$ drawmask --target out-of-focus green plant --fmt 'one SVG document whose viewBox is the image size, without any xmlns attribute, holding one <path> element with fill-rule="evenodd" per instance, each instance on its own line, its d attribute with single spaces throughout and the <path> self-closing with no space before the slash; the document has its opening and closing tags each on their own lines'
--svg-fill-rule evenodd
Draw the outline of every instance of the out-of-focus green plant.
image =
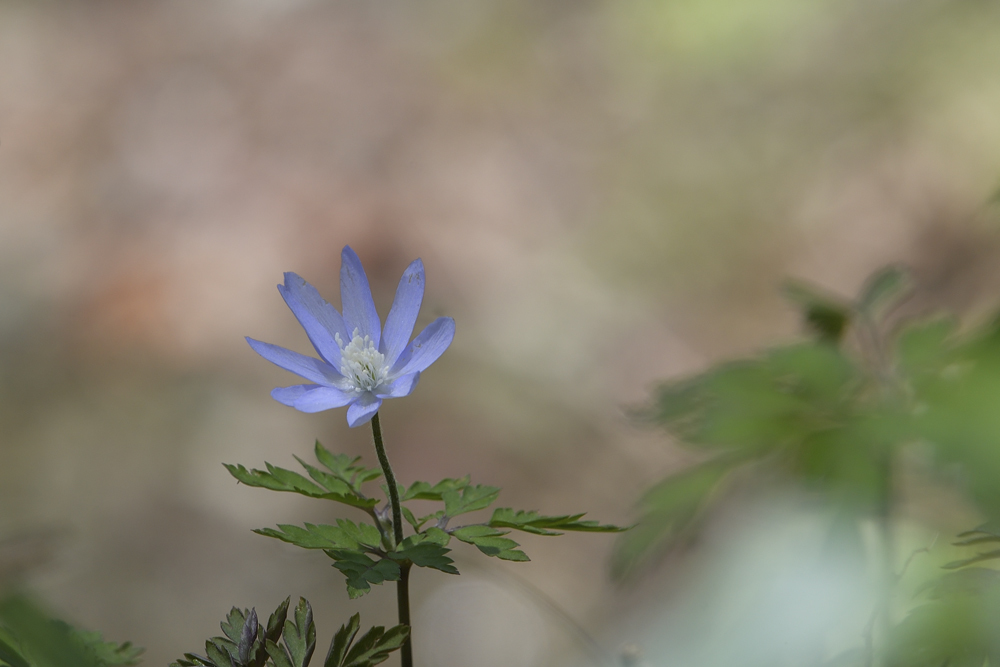
<svg viewBox="0 0 1000 667">
<path fill-rule="evenodd" d="M 121 645 L 104 641 L 100 634 L 95 632 L 85 632 L 75 629 L 63 622 L 53 619 L 27 598 L 20 595 L 10 595 L 0 600 L 0 667 L 112 667 L 136 665 L 143 649 L 133 646 L 128 642 Z"/>
<path fill-rule="evenodd" d="M 932 452 L 926 474 L 953 479 L 974 507 L 991 520 L 1000 519 L 1000 317 L 973 331 L 961 332 L 953 317 L 908 323 L 895 315 L 911 290 L 907 273 L 897 266 L 874 274 L 854 300 L 840 299 L 798 282 L 787 285 L 786 293 L 801 309 L 811 340 L 773 349 L 753 358 L 721 364 L 697 376 L 663 385 L 643 416 L 665 427 L 684 444 L 705 454 L 703 463 L 659 482 L 641 498 L 639 525 L 619 539 L 612 568 L 620 578 L 630 575 L 696 530 L 709 509 L 736 486 L 770 485 L 776 480 L 802 488 L 830 511 L 836 530 L 850 531 L 860 544 L 860 524 L 874 520 L 883 540 L 883 600 L 873 614 L 864 648 L 838 657 L 836 664 L 911 667 L 977 667 L 1000 664 L 1000 572 L 971 565 L 1000 557 L 997 548 L 951 564 L 952 571 L 925 585 L 921 594 L 927 597 L 899 620 L 890 601 L 897 578 L 893 540 L 894 509 L 903 449 L 919 444 Z M 1000 542 L 1000 534 L 992 523 L 961 536 L 964 546 Z"/>
</svg>

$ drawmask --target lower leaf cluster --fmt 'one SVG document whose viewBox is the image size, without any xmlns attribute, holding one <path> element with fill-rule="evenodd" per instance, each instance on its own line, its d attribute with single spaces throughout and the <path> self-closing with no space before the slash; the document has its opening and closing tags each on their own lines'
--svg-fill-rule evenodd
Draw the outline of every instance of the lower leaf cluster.
<svg viewBox="0 0 1000 667">
<path fill-rule="evenodd" d="M 290 597 L 285 599 L 271 615 L 265 627 L 259 624 L 255 609 L 243 610 L 234 607 L 221 624 L 224 635 L 206 640 L 206 655 L 188 653 L 173 663 L 169 667 L 309 667 L 316 645 L 316 631 L 311 607 L 307 600 L 301 598 L 292 613 L 292 618 L 288 618 Z M 400 624 L 387 630 L 380 626 L 373 627 L 358 639 L 360 615 L 356 614 L 335 634 L 322 667 L 371 667 L 385 661 L 391 653 L 402 646 L 409 634 L 409 627 Z"/>
</svg>

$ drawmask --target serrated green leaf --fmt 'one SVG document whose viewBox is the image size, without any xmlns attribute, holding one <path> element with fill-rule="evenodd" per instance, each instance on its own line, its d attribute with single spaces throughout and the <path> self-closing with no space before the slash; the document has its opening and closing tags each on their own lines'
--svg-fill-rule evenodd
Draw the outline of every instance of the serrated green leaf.
<svg viewBox="0 0 1000 667">
<path fill-rule="evenodd" d="M 520 545 L 512 539 L 501 537 L 510 531 L 501 531 L 489 526 L 479 525 L 472 525 L 459 528 L 452 531 L 452 535 L 462 541 L 475 546 L 484 554 L 505 560 L 516 561 L 526 561 L 530 560 L 524 552 L 514 549 Z"/>
<path fill-rule="evenodd" d="M 401 501 L 416 500 L 432 500 L 439 501 L 443 499 L 441 494 L 451 491 L 460 491 L 470 485 L 470 478 L 468 475 L 462 478 L 447 478 L 434 485 L 421 481 L 414 482 L 411 486 L 400 494 Z"/>
<path fill-rule="evenodd" d="M 380 584 L 386 581 L 399 581 L 400 571 L 398 563 L 390 559 L 383 559 L 375 560 L 361 551 L 342 549 L 331 549 L 325 551 L 334 561 L 334 566 L 346 576 L 349 596 L 354 599 L 370 591 L 370 584 Z"/>
<path fill-rule="evenodd" d="M 314 450 L 318 461 L 323 465 L 336 477 L 347 484 L 354 492 L 359 493 L 363 483 L 379 478 L 382 474 L 379 468 L 368 468 L 356 464 L 362 457 L 353 457 L 343 454 L 333 454 L 324 448 L 317 439 Z"/>
<path fill-rule="evenodd" d="M 253 530 L 259 534 L 281 540 L 300 547 L 310 549 L 354 549 L 365 548 L 371 550 L 378 550 L 381 541 L 381 537 L 376 527 L 366 523 L 358 524 L 345 519 L 337 519 L 337 526 L 308 524 L 303 527 L 287 524 L 278 524 L 278 530 L 267 528 Z"/>
<path fill-rule="evenodd" d="M 355 643 L 345 658 L 342 667 L 372 667 L 383 662 L 388 658 L 390 653 L 402 647 L 409 635 L 409 628 L 404 625 L 397 625 L 387 631 L 381 626 L 373 627 Z"/>
<path fill-rule="evenodd" d="M 347 624 L 343 625 L 335 635 L 324 663 L 324 667 L 372 667 L 386 660 L 391 652 L 400 648 L 405 642 L 409 632 L 406 626 L 398 625 L 386 631 L 380 626 L 373 627 L 354 644 L 360 625 L 360 614 L 355 614 Z"/>
<path fill-rule="evenodd" d="M 413 543 L 425 542 L 431 542 L 443 546 L 447 546 L 451 539 L 451 535 L 442 529 L 435 527 L 430 527 L 425 531 L 416 536 L 412 536 L 408 539 L 413 540 Z"/>
<path fill-rule="evenodd" d="M 239 642 L 241 634 L 246 618 L 248 610 L 241 610 L 234 606 L 227 615 L 227 619 L 219 624 L 225 636 L 235 643 Z"/>
<path fill-rule="evenodd" d="M 290 602 L 290 595 L 282 602 L 270 616 L 267 625 L 265 633 L 265 639 L 277 642 L 281 635 L 287 616 L 287 612 Z"/>
<path fill-rule="evenodd" d="M 348 651 L 360 627 L 360 614 L 355 613 L 349 620 L 347 624 L 342 625 L 340 629 L 336 632 L 324 662 L 324 667 L 342 667 Z"/>
<path fill-rule="evenodd" d="M 348 482 L 335 475 L 319 469 L 305 462 L 297 456 L 295 456 L 296 460 L 300 463 L 307 472 L 311 478 L 329 492 L 344 495 L 354 495 L 356 492 Z"/>
<path fill-rule="evenodd" d="M 307 667 L 315 649 L 316 633 L 311 607 L 307 600 L 301 597 L 294 611 L 294 621 L 290 619 L 286 620 L 283 631 L 282 640 L 293 667 Z"/>
<path fill-rule="evenodd" d="M 460 493 L 455 490 L 444 491 L 440 496 L 445 503 L 445 514 L 449 517 L 455 517 L 462 514 L 486 508 L 495 501 L 500 492 L 500 488 L 484 485 L 471 485 L 463 487 Z"/>
<path fill-rule="evenodd" d="M 245 485 L 279 491 L 291 492 L 313 498 L 333 500 L 350 506 L 362 509 L 370 509 L 377 505 L 378 501 L 373 498 L 365 498 L 359 495 L 329 492 L 312 481 L 297 473 L 266 463 L 267 471 L 255 469 L 249 470 L 242 465 L 223 464 L 233 477 Z"/>
<path fill-rule="evenodd" d="M 388 557 L 396 561 L 409 561 L 419 567 L 426 567 L 436 569 L 449 574 L 459 574 L 458 570 L 453 566 L 453 560 L 446 555 L 450 550 L 436 542 L 427 540 L 424 536 L 412 536 L 405 539 L 396 550 L 388 554 Z"/>
<path fill-rule="evenodd" d="M 541 515 L 536 511 L 516 511 L 510 508 L 496 508 L 488 525 L 492 527 L 512 528 L 526 532 L 542 535 L 559 535 L 561 531 L 590 532 L 621 532 L 629 528 L 608 524 L 604 524 L 591 520 L 580 520 L 585 514 L 550 516 Z"/>
<path fill-rule="evenodd" d="M 294 667 L 291 659 L 286 649 L 272 640 L 268 639 L 265 644 L 267 652 L 275 667 Z"/>
<path fill-rule="evenodd" d="M 206 654 L 209 660 L 218 667 L 230 667 L 235 661 L 235 656 L 231 652 L 227 650 L 227 645 L 220 641 L 221 638 L 215 638 L 206 641 Z"/>
<path fill-rule="evenodd" d="M 376 527 L 370 524 L 364 523 L 355 523 L 345 519 L 337 519 L 338 526 L 348 537 L 352 539 L 360 545 L 374 549 L 378 549 L 381 543 L 381 535 Z"/>
</svg>

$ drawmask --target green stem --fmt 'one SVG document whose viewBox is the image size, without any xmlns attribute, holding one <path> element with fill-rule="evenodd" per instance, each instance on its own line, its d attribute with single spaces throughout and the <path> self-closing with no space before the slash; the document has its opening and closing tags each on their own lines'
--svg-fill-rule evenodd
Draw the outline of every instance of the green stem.
<svg viewBox="0 0 1000 667">
<path fill-rule="evenodd" d="M 376 453 L 387 484 L 392 515 L 395 546 L 399 546 L 403 540 L 403 532 L 401 508 L 396 480 L 385 452 L 378 413 L 372 417 L 371 421 Z M 400 579 L 397 583 L 397 599 L 399 623 L 411 627 L 410 621 L 408 582 L 409 578 L 410 562 L 401 565 Z M 406 641 L 401 650 L 401 667 L 413 667 L 411 642 L 412 632 L 411 628 L 411 635 Z"/>
</svg>

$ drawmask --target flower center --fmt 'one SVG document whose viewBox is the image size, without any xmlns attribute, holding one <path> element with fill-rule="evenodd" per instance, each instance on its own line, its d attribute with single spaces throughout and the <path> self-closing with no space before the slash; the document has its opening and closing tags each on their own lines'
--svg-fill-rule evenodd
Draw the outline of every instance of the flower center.
<svg viewBox="0 0 1000 667">
<path fill-rule="evenodd" d="M 350 342 L 345 346 L 339 333 L 335 335 L 335 339 L 342 352 L 341 366 L 340 371 L 354 389 L 361 391 L 371 391 L 384 382 L 388 375 L 388 368 L 385 362 L 385 357 L 375 349 L 374 343 L 368 335 L 361 337 L 359 333 L 359 329 L 355 328 Z"/>
</svg>

